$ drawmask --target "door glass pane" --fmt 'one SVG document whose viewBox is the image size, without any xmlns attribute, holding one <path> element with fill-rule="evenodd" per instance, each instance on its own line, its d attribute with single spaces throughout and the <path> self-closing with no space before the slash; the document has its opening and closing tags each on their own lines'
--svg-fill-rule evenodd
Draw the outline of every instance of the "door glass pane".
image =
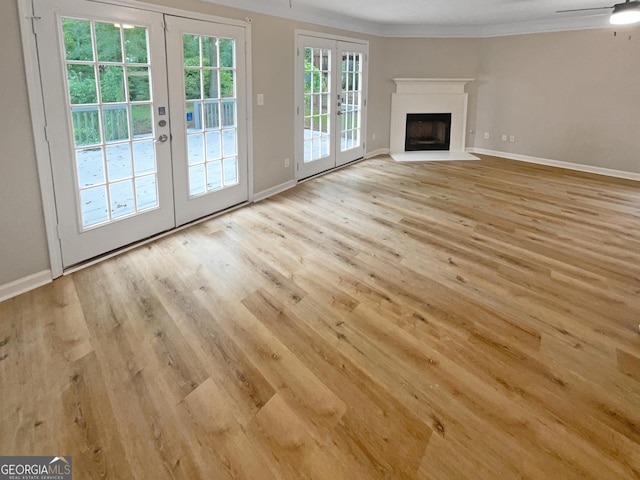
<svg viewBox="0 0 640 480">
<path fill-rule="evenodd" d="M 105 182 L 104 164 L 103 152 L 102 148 L 90 148 L 77 151 L 78 177 L 79 185 L 82 187 L 89 187 L 102 184 Z"/>
<path fill-rule="evenodd" d="M 235 78 L 236 74 L 235 40 L 231 39 L 189 34 L 184 34 L 183 39 L 184 65 L 184 98 L 186 102 L 187 149 L 187 161 L 189 165 L 189 196 L 200 195 L 237 184 L 237 173 L 230 175 L 222 174 L 226 159 L 235 158 L 238 151 L 236 116 L 237 107 Z M 232 164 L 238 160 L 230 160 Z"/>
<path fill-rule="evenodd" d="M 221 102 L 222 108 L 222 112 L 221 116 L 222 122 L 222 126 L 227 128 L 236 126 L 236 122 L 235 117 L 236 109 L 235 100 L 224 100 Z"/>
<path fill-rule="evenodd" d="M 218 76 L 218 72 L 214 69 L 204 69 L 203 81 L 204 97 L 208 99 L 218 99 L 220 95 L 219 96 Z"/>
<path fill-rule="evenodd" d="M 152 104 L 137 104 L 131 106 L 132 135 L 136 139 L 153 137 L 153 123 Z"/>
<path fill-rule="evenodd" d="M 133 180 L 126 180 L 115 183 L 111 183 L 109 187 L 110 191 L 111 213 L 112 218 L 117 218 L 125 216 L 135 212 L 135 206 L 133 186 Z"/>
<path fill-rule="evenodd" d="M 95 22 L 96 38 L 96 42 L 98 57 L 99 62 L 113 62 L 122 63 L 121 29 L 112 23 L 107 23 Z"/>
<path fill-rule="evenodd" d="M 226 129 L 222 131 L 223 143 L 223 157 L 230 157 L 236 155 L 237 152 L 236 147 L 237 144 L 236 139 L 236 133 L 235 129 Z"/>
<path fill-rule="evenodd" d="M 134 171 L 136 176 L 152 173 L 156 173 L 156 167 L 154 145 L 153 141 L 133 142 L 134 166 Z"/>
<path fill-rule="evenodd" d="M 220 38 L 218 42 L 219 43 L 220 57 L 219 66 L 226 68 L 231 68 L 231 69 L 235 67 L 235 41 L 232 39 L 224 38 Z"/>
<path fill-rule="evenodd" d="M 218 63 L 217 46 L 216 38 L 208 37 L 203 37 L 202 42 L 203 54 L 202 58 L 203 66 L 214 67 L 218 67 Z"/>
<path fill-rule="evenodd" d="M 129 139 L 128 120 L 128 113 L 125 105 L 119 106 L 107 106 L 103 107 L 103 125 L 106 141 L 111 142 L 125 140 Z"/>
<path fill-rule="evenodd" d="M 330 102 L 331 94 L 330 72 L 331 58 L 331 49 L 305 48 L 304 83 L 305 100 L 304 105 L 304 163 L 311 162 L 329 156 L 331 122 L 330 118 L 331 112 Z"/>
<path fill-rule="evenodd" d="M 91 22 L 87 20 L 68 18 L 63 18 L 62 23 L 64 36 L 65 54 L 66 60 L 71 61 L 93 61 L 93 39 L 91 31 Z"/>
<path fill-rule="evenodd" d="M 131 152 L 129 143 L 124 143 L 122 144 L 109 146 L 106 148 L 108 177 L 110 181 L 115 181 L 133 177 L 132 176 L 132 171 Z"/>
<path fill-rule="evenodd" d="M 151 101 L 151 80 L 149 72 L 148 32 L 146 27 L 116 24 L 83 19 L 61 18 L 64 41 L 67 77 L 67 88 L 74 139 L 76 176 L 82 228 L 90 228 L 158 206 L 156 160 L 153 139 L 153 107 Z"/>
<path fill-rule="evenodd" d="M 184 66 L 200 66 L 200 37 L 196 35 L 184 35 L 183 40 Z"/>
<path fill-rule="evenodd" d="M 94 65 L 78 64 L 67 65 L 67 69 L 70 104 L 93 104 L 97 103 L 97 91 L 95 69 Z"/>
<path fill-rule="evenodd" d="M 147 28 L 143 27 L 138 27 L 130 25 L 122 25 L 120 26 L 124 31 L 126 62 L 130 64 L 149 64 L 148 45 L 148 35 Z"/>
<path fill-rule="evenodd" d="M 225 185 L 238 184 L 238 161 L 237 157 L 232 157 L 224 159 L 224 170 L 223 175 Z"/>
<path fill-rule="evenodd" d="M 194 135 L 189 135 L 187 139 L 188 149 L 188 163 L 191 165 L 202 164 L 205 160 L 203 153 L 203 134 L 196 134 Z"/>
<path fill-rule="evenodd" d="M 361 146 L 361 102 L 362 92 L 360 81 L 363 65 L 363 54 L 356 52 L 342 52 L 342 66 L 343 90 L 341 95 L 342 111 L 342 115 L 340 142 L 340 148 L 342 152 Z"/>
<path fill-rule="evenodd" d="M 214 190 L 222 188 L 223 185 L 222 180 L 222 162 L 218 160 L 219 161 L 215 161 L 207 163 L 207 188 L 210 190 Z"/>
<path fill-rule="evenodd" d="M 82 223 L 84 228 L 109 221 L 110 217 L 107 205 L 106 187 L 103 185 L 94 188 L 82 189 L 80 192 L 80 196 L 82 219 Z"/>
<path fill-rule="evenodd" d="M 192 133 L 196 131 L 202 131 L 202 102 L 187 102 L 186 107 L 186 115 L 187 129 L 188 133 Z"/>
<path fill-rule="evenodd" d="M 219 129 L 220 125 L 220 101 L 208 101 L 205 103 L 206 109 L 205 115 L 206 123 L 206 130 Z"/>
<path fill-rule="evenodd" d="M 71 113 L 74 132 L 75 146 L 78 147 L 90 145 L 100 144 L 102 136 L 100 118 L 100 111 L 98 107 L 86 106 L 88 107 L 75 107 L 71 108 Z"/>
<path fill-rule="evenodd" d="M 215 131 L 206 133 L 206 144 L 207 160 L 210 161 L 216 160 L 222 158 L 221 146 L 220 135 L 220 131 Z"/>
<path fill-rule="evenodd" d="M 235 98 L 235 76 L 234 71 L 230 70 L 220 70 L 220 82 L 221 86 L 220 91 L 222 98 Z"/>
<path fill-rule="evenodd" d="M 102 101 L 104 103 L 124 102 L 126 97 L 124 78 L 124 67 L 116 66 L 102 66 L 100 69 L 100 82 Z"/>
<path fill-rule="evenodd" d="M 130 101 L 134 102 L 151 100 L 150 87 L 151 87 L 148 67 L 127 67 L 128 75 L 128 85 Z"/>
<path fill-rule="evenodd" d="M 190 195 L 193 196 L 201 195 L 207 191 L 205 183 L 206 178 L 205 175 L 205 164 L 197 164 L 189 167 L 189 187 Z"/>
<path fill-rule="evenodd" d="M 146 176 L 138 177 L 135 179 L 136 191 L 136 201 L 138 210 L 145 210 L 154 207 L 158 202 L 158 198 L 156 180 L 156 175 L 148 175 Z"/>
<path fill-rule="evenodd" d="M 201 82 L 201 70 L 193 68 L 185 68 L 185 97 L 187 100 L 202 99 Z"/>
</svg>

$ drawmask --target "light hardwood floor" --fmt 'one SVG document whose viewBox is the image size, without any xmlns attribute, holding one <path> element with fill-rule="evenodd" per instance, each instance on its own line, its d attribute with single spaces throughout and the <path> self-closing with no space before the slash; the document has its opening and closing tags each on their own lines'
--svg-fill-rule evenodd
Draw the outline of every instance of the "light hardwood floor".
<svg viewBox="0 0 640 480">
<path fill-rule="evenodd" d="M 52 284 L 0 304 L 0 455 L 73 455 L 74 479 L 401 479 L 638 479 L 640 470 L 640 184 L 487 157 L 478 162 L 396 163 L 382 156 L 307 182 L 285 193 L 199 225 L 58 280 Z"/>
</svg>

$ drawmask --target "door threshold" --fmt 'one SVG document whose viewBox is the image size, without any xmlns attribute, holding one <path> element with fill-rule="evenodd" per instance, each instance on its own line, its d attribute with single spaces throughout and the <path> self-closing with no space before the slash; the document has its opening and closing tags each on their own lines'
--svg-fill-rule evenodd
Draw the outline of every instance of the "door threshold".
<svg viewBox="0 0 640 480">
<path fill-rule="evenodd" d="M 337 171 L 344 168 L 358 163 L 366 159 L 364 156 L 339 166 L 333 167 L 329 169 L 307 177 L 298 180 L 297 183 L 302 183 L 325 175 L 329 173 Z"/>
</svg>

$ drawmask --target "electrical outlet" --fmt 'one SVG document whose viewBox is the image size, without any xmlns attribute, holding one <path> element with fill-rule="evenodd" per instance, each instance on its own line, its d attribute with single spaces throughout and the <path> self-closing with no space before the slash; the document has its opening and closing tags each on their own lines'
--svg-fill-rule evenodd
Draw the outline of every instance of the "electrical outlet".
<svg viewBox="0 0 640 480">
<path fill-rule="evenodd" d="M 259 106 L 263 106 L 264 104 L 264 94 L 257 94 L 257 105 Z"/>
<path fill-rule="evenodd" d="M 489 132 L 485 132 L 484 135 L 484 139 L 489 139 L 490 137 L 490 136 Z"/>
<path fill-rule="evenodd" d="M 285 158 L 284 163 L 285 168 L 288 168 L 290 165 L 290 160 L 289 158 Z"/>
<path fill-rule="evenodd" d="M 509 138 L 509 142 L 512 143 L 516 142 L 515 141 L 515 136 L 513 135 L 512 134 Z"/>
<path fill-rule="evenodd" d="M 372 140 L 374 140 L 375 142 L 376 138 L 376 133 L 373 133 L 372 136 Z"/>
<path fill-rule="evenodd" d="M 502 136 L 502 141 L 505 142 L 507 141 L 507 136 L 508 135 L 504 134 Z"/>
</svg>

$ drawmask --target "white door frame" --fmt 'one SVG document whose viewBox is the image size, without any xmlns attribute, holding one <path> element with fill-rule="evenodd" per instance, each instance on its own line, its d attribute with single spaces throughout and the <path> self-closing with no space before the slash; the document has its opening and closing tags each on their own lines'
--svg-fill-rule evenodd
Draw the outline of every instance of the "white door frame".
<svg viewBox="0 0 640 480">
<path fill-rule="evenodd" d="M 299 121 L 300 113 L 304 109 L 303 100 L 302 84 L 299 77 L 299 53 L 303 37 L 315 37 L 319 39 L 356 44 L 364 47 L 366 58 L 363 67 L 363 109 L 361 122 L 363 145 L 363 151 L 366 155 L 367 121 L 368 72 L 368 63 L 369 41 L 352 37 L 330 34 L 300 29 L 294 29 L 295 44 L 294 53 L 294 93 L 295 97 L 294 106 L 294 131 L 295 139 L 294 143 L 295 167 L 295 178 L 296 182 L 300 181 L 302 177 L 298 168 L 298 162 L 305 157 L 302 144 L 299 140 L 303 134 L 302 122 Z M 339 138 L 334 138 L 334 142 L 339 141 Z M 333 169 L 342 167 L 337 165 Z M 333 131 L 332 136 L 336 137 Z M 336 148 L 340 143 L 336 143 Z"/>
<path fill-rule="evenodd" d="M 50 261 L 52 279 L 64 275 L 61 247 L 58 232 L 58 225 L 51 162 L 47 137 L 47 122 L 44 107 L 44 101 L 36 41 L 38 18 L 34 16 L 32 0 L 17 0 L 20 22 L 22 45 L 34 143 L 44 218 L 46 237 Z M 131 0 L 87 0 L 88 2 L 97 1 L 114 5 L 131 7 L 143 10 L 148 10 L 163 14 L 186 17 L 192 19 L 243 27 L 245 32 L 246 53 L 245 58 L 247 78 L 246 88 L 247 102 L 246 108 L 247 112 L 246 117 L 249 201 L 253 201 L 253 152 L 252 97 L 251 18 L 241 21 L 168 7 Z"/>
</svg>

